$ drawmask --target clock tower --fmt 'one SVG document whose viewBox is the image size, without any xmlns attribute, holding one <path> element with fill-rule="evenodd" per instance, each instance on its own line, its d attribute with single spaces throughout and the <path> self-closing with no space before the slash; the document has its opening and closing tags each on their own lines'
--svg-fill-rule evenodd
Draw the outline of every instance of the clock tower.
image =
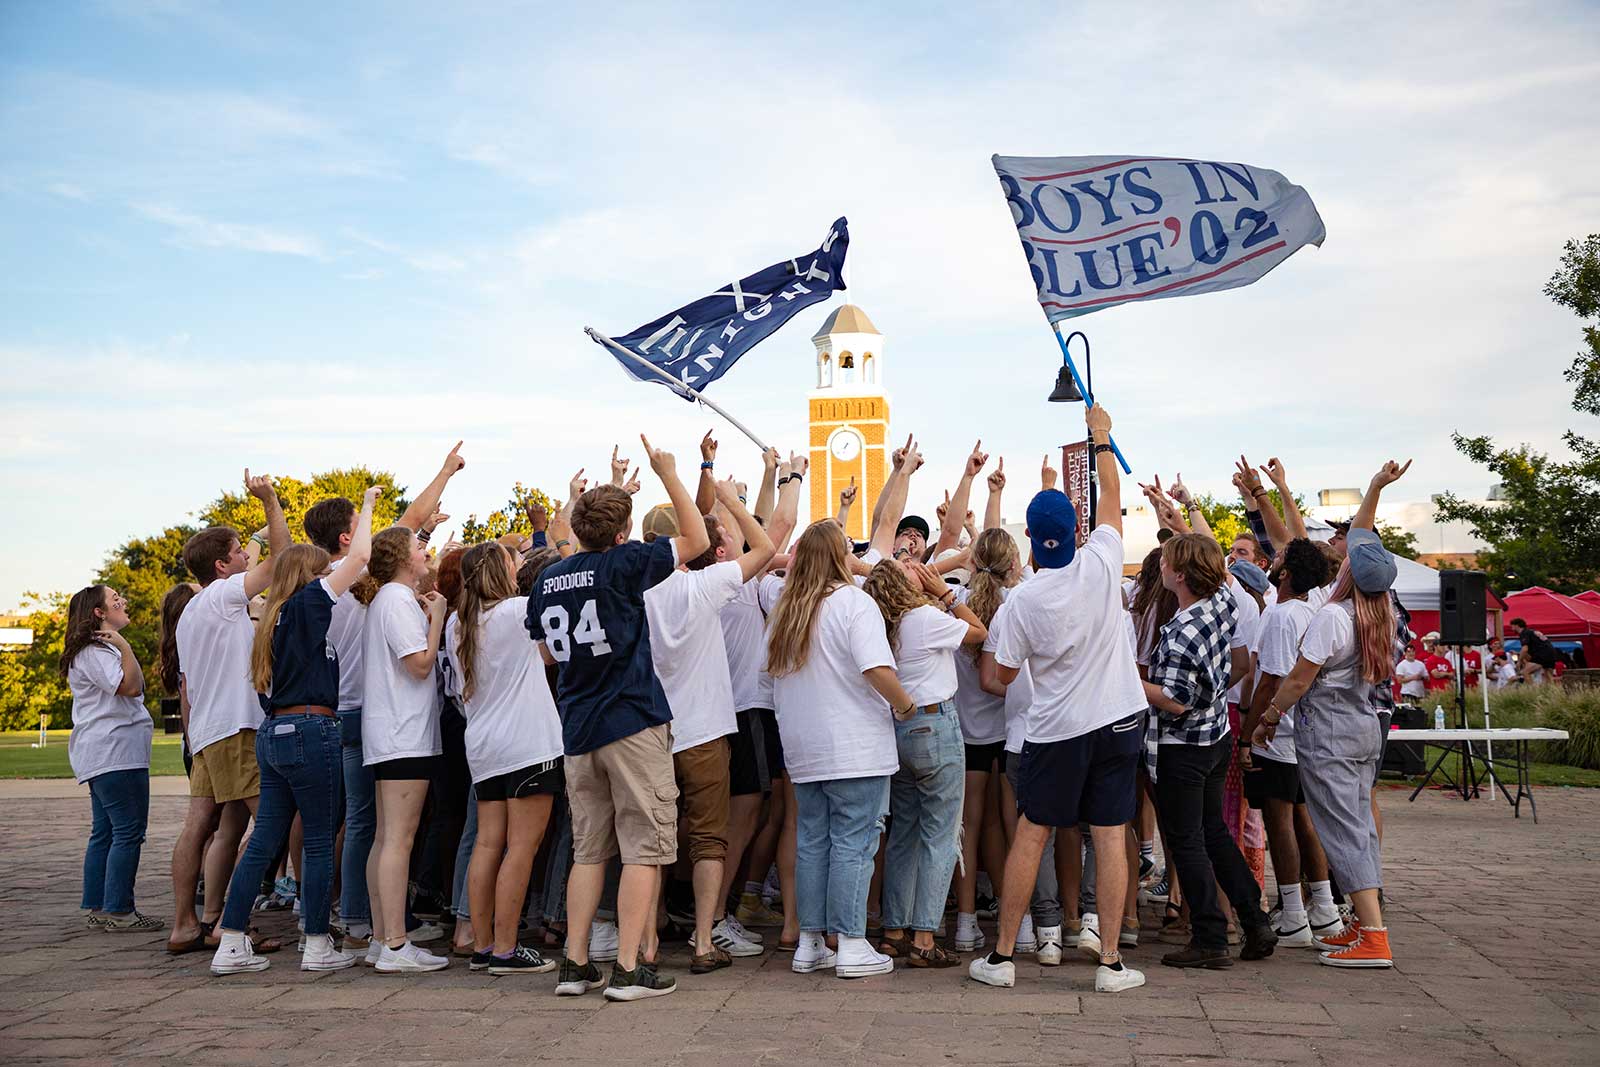
<svg viewBox="0 0 1600 1067">
<path fill-rule="evenodd" d="M 812 521 L 837 513 L 839 491 L 849 485 L 853 476 L 858 492 L 847 523 L 847 533 L 856 540 L 866 540 L 870 519 L 890 467 L 888 400 L 882 386 L 882 336 L 859 307 L 848 303 L 833 310 L 812 339 L 816 349 L 817 387 L 809 396 L 810 508 Z"/>
</svg>

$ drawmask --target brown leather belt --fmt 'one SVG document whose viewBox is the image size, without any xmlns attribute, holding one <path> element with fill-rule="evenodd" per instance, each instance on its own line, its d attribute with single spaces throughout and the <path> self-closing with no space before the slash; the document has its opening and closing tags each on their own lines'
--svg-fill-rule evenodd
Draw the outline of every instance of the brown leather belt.
<svg viewBox="0 0 1600 1067">
<path fill-rule="evenodd" d="M 942 710 L 942 704 L 931 704 L 922 706 L 917 710 L 922 714 L 936 714 Z"/>
<path fill-rule="evenodd" d="M 269 719 L 287 715 L 319 715 L 331 717 L 336 717 L 336 711 L 330 707 L 311 705 L 299 705 L 272 709 L 268 714 Z"/>
</svg>

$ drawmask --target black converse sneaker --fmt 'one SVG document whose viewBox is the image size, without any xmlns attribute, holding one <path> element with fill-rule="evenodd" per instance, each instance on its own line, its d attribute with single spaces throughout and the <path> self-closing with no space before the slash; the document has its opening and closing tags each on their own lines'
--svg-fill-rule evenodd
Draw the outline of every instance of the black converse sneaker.
<svg viewBox="0 0 1600 1067">
<path fill-rule="evenodd" d="M 544 973 L 556 969 L 558 965 L 555 961 L 546 959 L 537 951 L 526 946 L 518 945 L 509 957 L 490 956 L 487 966 L 488 973 L 492 975 L 500 975 L 526 973 Z"/>
<path fill-rule="evenodd" d="M 489 969 L 494 957 L 492 949 L 480 951 L 474 951 L 469 960 L 469 970 L 473 972 L 481 972 Z"/>
<path fill-rule="evenodd" d="M 655 965 L 640 961 L 633 971 L 624 971 L 614 962 L 610 980 L 604 991 L 604 998 L 615 1001 L 630 1001 L 667 995 L 675 992 L 675 979 L 659 977 Z"/>
</svg>

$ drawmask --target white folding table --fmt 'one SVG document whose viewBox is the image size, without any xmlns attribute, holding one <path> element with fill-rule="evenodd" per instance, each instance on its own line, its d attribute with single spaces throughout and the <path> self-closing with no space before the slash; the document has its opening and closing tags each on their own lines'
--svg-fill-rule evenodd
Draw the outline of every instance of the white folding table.
<svg viewBox="0 0 1600 1067">
<path fill-rule="evenodd" d="M 1387 737 L 1392 741 L 1414 741 L 1443 749 L 1422 782 L 1411 795 L 1412 802 L 1439 772 L 1466 799 L 1478 795 L 1479 783 L 1475 764 L 1481 763 L 1513 808 L 1514 817 L 1520 817 L 1520 800 L 1527 798 L 1536 823 L 1537 811 L 1530 783 L 1528 746 L 1530 742 L 1565 740 L 1570 736 L 1567 731 L 1548 728 L 1520 728 L 1410 729 L 1391 729 Z M 1453 751 L 1462 755 L 1462 781 L 1457 784 L 1441 766 Z M 1516 772 L 1517 791 L 1514 797 L 1504 786 L 1501 775 L 1495 774 L 1496 766 L 1510 764 Z M 1502 752 L 1513 751 L 1515 756 L 1491 755 L 1495 744 L 1503 744 Z M 1473 749 L 1473 742 L 1486 743 L 1486 750 L 1481 752 Z"/>
</svg>

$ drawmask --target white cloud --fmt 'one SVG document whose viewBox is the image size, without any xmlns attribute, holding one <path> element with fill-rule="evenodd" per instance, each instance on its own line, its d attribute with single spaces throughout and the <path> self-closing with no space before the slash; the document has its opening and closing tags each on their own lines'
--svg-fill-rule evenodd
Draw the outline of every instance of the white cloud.
<svg viewBox="0 0 1600 1067">
<path fill-rule="evenodd" d="M 136 203 L 131 205 L 137 213 L 148 219 L 171 227 L 175 233 L 173 242 L 186 247 L 211 247 L 322 259 L 327 258 L 321 242 L 312 236 L 255 225 L 212 220 L 165 205 Z"/>
</svg>

